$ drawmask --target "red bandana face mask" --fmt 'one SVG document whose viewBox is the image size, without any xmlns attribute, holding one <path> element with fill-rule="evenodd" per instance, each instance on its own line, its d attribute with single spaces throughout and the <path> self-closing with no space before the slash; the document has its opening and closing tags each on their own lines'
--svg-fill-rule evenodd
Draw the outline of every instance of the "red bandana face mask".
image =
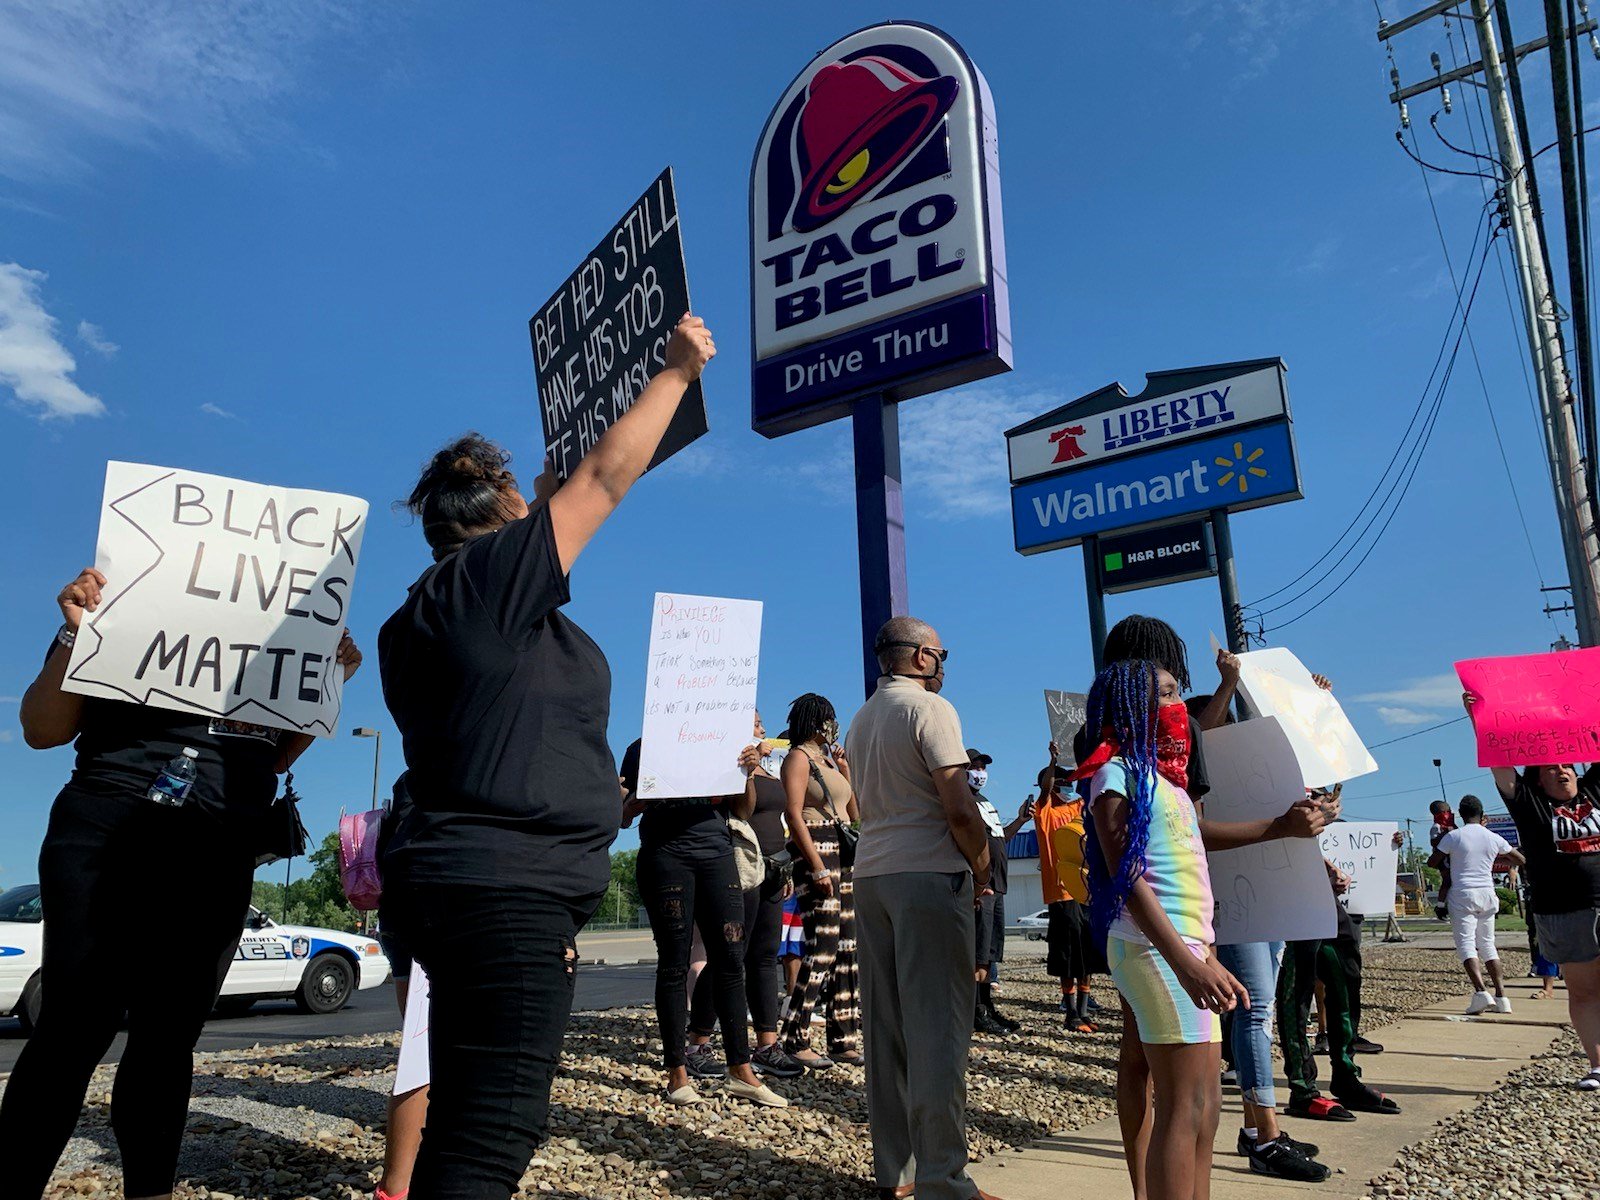
<svg viewBox="0 0 1600 1200">
<path fill-rule="evenodd" d="M 1157 711 L 1156 726 L 1157 769 L 1160 775 L 1176 786 L 1187 789 L 1187 771 L 1190 753 L 1190 722 L 1188 710 L 1182 702 L 1160 705 Z M 1119 753 L 1119 745 L 1108 726 L 1102 732 L 1101 742 L 1072 775 L 1072 781 L 1092 777 L 1098 769 Z"/>
<path fill-rule="evenodd" d="M 1190 720 L 1188 710 L 1182 702 L 1161 705 L 1157 712 L 1157 749 L 1159 773 L 1175 786 L 1187 789 L 1188 777 L 1187 772 L 1190 754 Z"/>
</svg>

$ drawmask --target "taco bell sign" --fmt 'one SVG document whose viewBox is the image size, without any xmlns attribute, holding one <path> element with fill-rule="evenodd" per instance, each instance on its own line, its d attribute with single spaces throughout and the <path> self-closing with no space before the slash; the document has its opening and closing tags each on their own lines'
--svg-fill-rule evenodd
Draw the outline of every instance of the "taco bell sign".
<svg viewBox="0 0 1600 1200">
<path fill-rule="evenodd" d="M 938 30 L 914 23 L 890 23 L 855 32 L 818 55 L 785 90 L 766 123 L 753 161 L 751 191 L 753 343 L 752 427 L 772 437 L 847 415 L 852 401 L 873 394 L 895 402 L 1011 369 L 1011 349 L 993 101 L 983 76 L 958 45 Z"/>
</svg>

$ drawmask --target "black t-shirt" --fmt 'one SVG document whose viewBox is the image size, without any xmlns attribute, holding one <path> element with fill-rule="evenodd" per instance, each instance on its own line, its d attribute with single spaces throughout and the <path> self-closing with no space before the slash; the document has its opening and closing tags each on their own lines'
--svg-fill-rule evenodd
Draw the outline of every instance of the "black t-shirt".
<svg viewBox="0 0 1600 1200">
<path fill-rule="evenodd" d="M 620 825 L 621 803 L 615 767 L 606 738 L 611 677 L 606 657 L 585 632 L 558 610 L 570 597 L 545 507 L 469 543 L 423 573 L 378 635 L 384 697 L 403 739 L 411 811 L 400 818 L 386 855 L 386 870 L 399 868 L 418 880 L 524 887 L 580 903 L 603 895 L 609 883 L 609 849 Z"/>
<path fill-rule="evenodd" d="M 1189 719 L 1189 759 L 1187 769 L 1188 784 L 1185 790 L 1192 801 L 1199 802 L 1211 791 L 1204 755 L 1202 731 L 1192 715 Z M 1089 743 L 1086 727 L 1081 727 L 1074 736 L 1074 759 L 1080 764 L 1093 751 L 1094 746 Z M 1087 780 L 1080 790 L 1087 799 Z"/>
<path fill-rule="evenodd" d="M 1514 792 L 1506 804 L 1517 828 L 1520 850 L 1527 860 L 1526 875 L 1532 896 L 1532 909 L 1537 914 L 1553 915 L 1600 907 L 1600 767 L 1592 767 L 1580 779 L 1577 799 L 1563 804 L 1549 800 L 1528 773 L 1519 774 Z"/>
<path fill-rule="evenodd" d="M 707 800 L 672 800 L 648 802 L 640 820 L 641 848 L 649 850 L 670 848 L 673 853 L 684 856 L 718 857 L 732 852 L 732 843 L 722 808 Z M 642 741 L 637 739 L 626 748 L 618 774 L 629 793 L 636 792 Z"/>
<path fill-rule="evenodd" d="M 771 857 L 784 850 L 786 843 L 784 818 L 786 807 L 786 796 L 784 787 L 780 780 L 766 775 L 755 775 L 756 804 L 749 821 L 756 834 L 763 855 Z"/>
<path fill-rule="evenodd" d="M 285 731 L 221 719 L 210 719 L 124 701 L 90 698 L 84 701 L 79 733 L 75 743 L 76 761 L 69 786 L 89 794 L 143 799 L 161 771 L 186 748 L 197 750 L 196 780 L 187 803 L 232 827 L 247 828 L 270 806 L 277 790 L 276 765 Z"/>
</svg>

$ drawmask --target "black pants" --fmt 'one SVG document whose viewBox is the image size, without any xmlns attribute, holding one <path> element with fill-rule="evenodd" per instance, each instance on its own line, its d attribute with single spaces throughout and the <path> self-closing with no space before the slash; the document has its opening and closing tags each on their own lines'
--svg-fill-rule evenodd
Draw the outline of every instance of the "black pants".
<svg viewBox="0 0 1600 1200">
<path fill-rule="evenodd" d="M 1326 1025 L 1330 1059 L 1331 1090 L 1336 1099 L 1357 1096 L 1365 1090 L 1352 1048 L 1361 1013 L 1360 989 L 1361 971 L 1359 931 L 1340 907 L 1339 935 L 1332 939 L 1288 943 L 1279 977 L 1277 1003 L 1286 1077 L 1290 1086 L 1291 1102 L 1313 1099 L 1319 1095 L 1317 1066 L 1306 1030 L 1314 998 L 1314 984 L 1320 979 L 1324 984 Z"/>
<path fill-rule="evenodd" d="M 429 1044 L 431 1083 L 425 1130 L 411 1185 L 411 1200 L 506 1200 L 515 1192 L 537 1145 L 546 1139 L 550 1091 L 571 1009 L 576 965 L 575 936 L 594 908 L 530 890 L 410 880 L 401 871 L 385 879 L 385 911 L 428 974 L 430 993 Z"/>
<path fill-rule="evenodd" d="M 706 973 L 711 975 L 712 1004 L 723 1031 L 723 1043 L 728 1063 L 735 1066 L 750 1062 L 744 970 L 745 942 L 744 893 L 740 886 L 730 844 L 725 852 L 696 849 L 679 852 L 669 843 L 642 846 L 635 866 L 639 891 L 648 914 L 657 951 L 655 1002 L 667 1069 L 685 1066 L 688 1016 L 687 978 L 695 927 L 699 929 L 707 955 Z"/>
<path fill-rule="evenodd" d="M 250 893 L 254 862 L 245 837 L 193 808 L 164 809 L 135 794 L 91 794 L 68 787 L 54 803 L 38 865 L 45 921 L 41 1020 L 17 1061 L 0 1106 L 0 1194 L 26 1199 L 40 1196 L 78 1120 L 90 1077 L 126 1017 L 129 1032 L 112 1093 L 111 1120 L 123 1163 L 124 1192 L 135 1197 L 171 1191 L 190 1098 L 194 1047 L 238 945 Z M 137 935 L 129 926 L 129 901 L 150 891 L 152 880 L 163 890 L 162 909 L 178 922 L 173 939 Z"/>
<path fill-rule="evenodd" d="M 752 1025 L 758 1034 L 777 1033 L 781 991 L 777 953 L 782 931 L 782 883 L 769 879 L 759 887 L 744 891 L 745 942 L 745 993 Z M 709 1036 L 717 1025 L 712 971 L 704 970 L 699 975 L 691 1001 L 689 1031 L 697 1036 Z"/>
</svg>

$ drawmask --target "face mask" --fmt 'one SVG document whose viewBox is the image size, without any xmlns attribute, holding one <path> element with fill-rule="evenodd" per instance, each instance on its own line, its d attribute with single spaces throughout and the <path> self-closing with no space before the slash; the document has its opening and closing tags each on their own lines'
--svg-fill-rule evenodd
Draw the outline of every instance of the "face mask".
<svg viewBox="0 0 1600 1200">
<path fill-rule="evenodd" d="M 1159 774 L 1178 787 L 1187 787 L 1187 771 L 1190 752 L 1189 731 L 1190 723 L 1188 710 L 1181 701 L 1161 705 L 1157 711 L 1156 745 Z"/>
<path fill-rule="evenodd" d="M 986 784 L 988 779 L 988 774 L 986 770 L 980 768 L 978 769 L 969 769 L 968 774 L 969 784 L 974 791 L 981 791 Z"/>
</svg>

